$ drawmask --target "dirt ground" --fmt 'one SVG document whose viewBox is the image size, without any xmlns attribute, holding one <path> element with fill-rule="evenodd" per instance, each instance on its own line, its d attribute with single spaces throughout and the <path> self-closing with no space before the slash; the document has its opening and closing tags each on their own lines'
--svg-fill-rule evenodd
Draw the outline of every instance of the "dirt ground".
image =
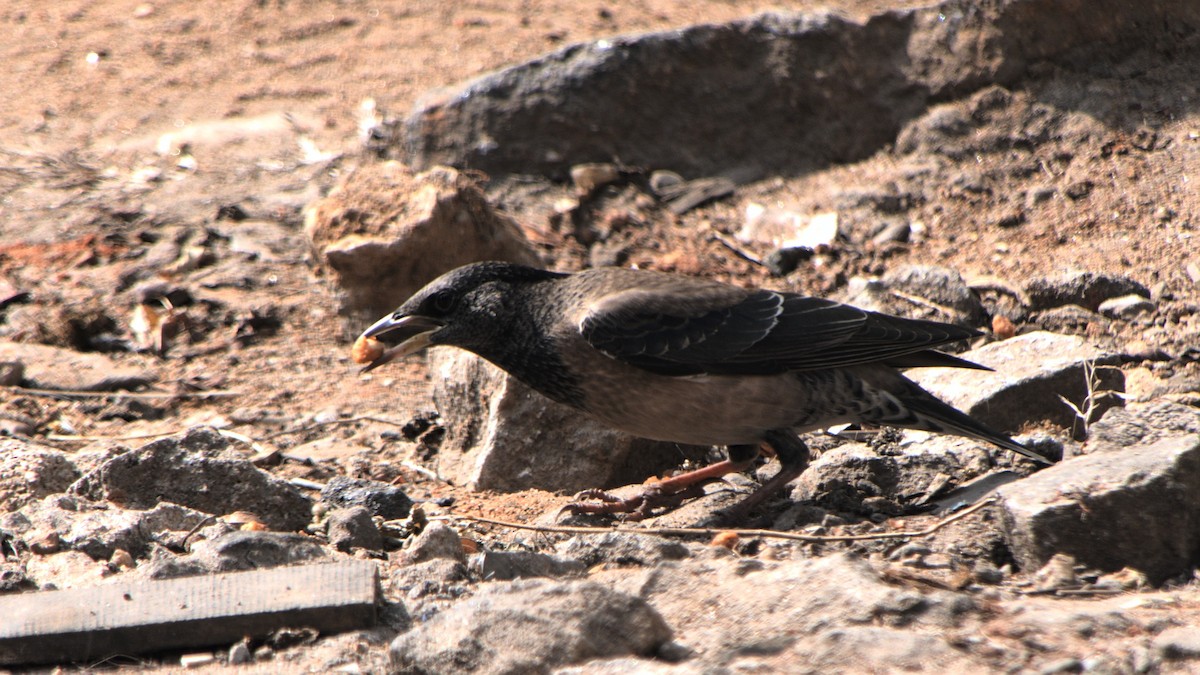
<svg viewBox="0 0 1200 675">
<path fill-rule="evenodd" d="M 365 100 L 392 114 L 405 114 L 423 94 L 585 39 L 743 17 L 767 9 L 833 9 L 861 19 L 876 10 L 926 3 L 874 0 L 789 3 L 661 0 L 580 3 L 561 1 L 418 3 L 396 1 L 256 0 L 187 3 L 73 0 L 51 3 L 17 0 L 0 6 L 0 92 L 0 295 L 26 292 L 35 308 L 99 306 L 110 319 L 126 323 L 135 303 L 125 274 L 161 236 L 193 243 L 220 236 L 222 207 L 236 206 L 255 218 L 280 223 L 299 238 L 303 208 L 363 159 L 359 135 Z M 1028 277 L 1075 269 L 1126 275 L 1148 286 L 1159 299 L 1154 317 L 1110 328 L 1106 339 L 1179 357 L 1141 365 L 1156 379 L 1197 375 L 1200 293 L 1195 216 L 1200 200 L 1192 185 L 1200 168 L 1200 82 L 1194 63 L 1154 73 L 1110 130 L 1069 155 L 1001 148 L 956 159 L 954 169 L 984 186 L 945 184 L 907 216 L 924 224 L 923 236 L 910 245 L 848 257 L 833 267 L 776 280 L 717 244 L 690 240 L 683 232 L 695 223 L 735 232 L 747 201 L 788 202 L 808 212 L 834 208 L 834 195 L 865 186 L 878 188 L 903 164 L 923 161 L 922 149 L 903 157 L 883 153 L 865 162 L 799 177 L 783 177 L 744 186 L 732 199 L 654 223 L 641 237 L 660 242 L 633 255 L 642 265 L 824 293 L 839 291 L 853 274 L 876 274 L 905 263 L 933 263 L 956 268 L 969 278 L 998 278 L 1018 285 Z M 0 412 L 30 418 L 45 441 L 70 450 L 98 442 L 141 443 L 138 439 L 216 420 L 283 451 L 323 438 L 379 450 L 378 461 L 366 465 L 335 449 L 318 464 L 284 463 L 275 472 L 322 481 L 338 471 L 408 484 L 415 498 L 455 496 L 460 512 L 528 521 L 561 504 L 562 496 L 533 492 L 514 495 L 471 493 L 421 478 L 380 437 L 431 406 L 421 364 L 398 365 L 369 377 L 358 376 L 337 318 L 333 291 L 302 243 L 272 259 L 256 258 L 243 275 L 199 290 L 195 332 L 160 356 L 124 353 L 113 358 L 151 366 L 160 374 L 159 390 L 181 394 L 163 403 L 161 418 L 106 419 L 96 401 L 34 396 L 9 387 L 0 391 Z M 1028 210 L 1016 226 L 1005 220 L 1023 195 L 1039 184 L 1088 185 L 1086 199 L 1055 198 Z M 164 156 L 154 152 L 164 134 L 185 132 L 202 124 L 211 134 Z M 531 233 L 546 235 L 546 204 L 518 203 L 518 215 Z M 564 243 L 560 264 L 578 267 L 586 256 Z M 1114 71 L 1101 78 L 1117 86 L 1140 74 Z M 219 123 L 261 119 L 257 132 Z"/>
</svg>

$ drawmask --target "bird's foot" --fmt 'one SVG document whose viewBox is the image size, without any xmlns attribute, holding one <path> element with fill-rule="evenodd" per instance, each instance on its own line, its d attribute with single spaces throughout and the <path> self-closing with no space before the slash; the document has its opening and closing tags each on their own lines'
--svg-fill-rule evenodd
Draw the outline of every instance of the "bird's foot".
<svg viewBox="0 0 1200 675">
<path fill-rule="evenodd" d="M 646 486 L 640 493 L 628 498 L 623 498 L 599 489 L 589 489 L 576 494 L 573 501 L 562 508 L 559 513 L 615 515 L 626 521 L 640 521 L 654 514 L 655 509 L 669 510 L 676 508 L 686 501 L 704 495 L 704 483 L 694 483 L 677 490 L 664 489 L 665 481 Z"/>
</svg>

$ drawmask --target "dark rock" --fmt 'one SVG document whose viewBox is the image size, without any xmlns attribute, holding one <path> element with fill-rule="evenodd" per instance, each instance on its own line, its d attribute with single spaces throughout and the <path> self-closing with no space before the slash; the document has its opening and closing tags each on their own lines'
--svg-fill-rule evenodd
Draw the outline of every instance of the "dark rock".
<svg viewBox="0 0 1200 675">
<path fill-rule="evenodd" d="M 473 557 L 470 566 L 483 581 L 505 581 L 521 578 L 574 576 L 584 573 L 586 566 L 577 560 L 527 551 L 486 551 Z"/>
<path fill-rule="evenodd" d="M 472 598 L 454 606 L 393 641 L 390 650 L 393 672 L 409 674 L 443 672 L 508 673 L 548 672 L 557 667 L 599 658 L 627 655 L 651 655 L 670 638 L 671 632 L 661 617 L 643 599 L 617 592 L 593 582 L 550 582 L 539 580 L 525 580 L 485 586 Z"/>
<path fill-rule="evenodd" d="M 1148 299 L 1151 293 L 1144 285 L 1130 278 L 1117 275 L 1091 272 L 1078 272 L 1054 278 L 1037 278 L 1030 280 L 1025 289 L 1029 299 L 1031 311 L 1038 311 L 1065 305 L 1078 305 L 1093 311 L 1097 311 L 1101 303 L 1112 298 L 1135 294 Z"/>
<path fill-rule="evenodd" d="M 815 504 L 828 510 L 868 515 L 878 508 L 869 508 L 868 499 L 882 497 L 896 504 L 910 503 L 927 494 L 931 478 L 942 473 L 961 482 L 986 474 L 992 465 L 987 445 L 977 441 L 931 437 L 927 442 L 910 444 L 895 453 L 881 454 L 864 444 L 849 443 L 822 454 L 798 479 L 791 498 L 795 501 Z"/>
<path fill-rule="evenodd" d="M 238 510 L 250 512 L 270 528 L 278 530 L 301 530 L 311 520 L 311 501 L 290 484 L 258 469 L 249 461 L 229 452 L 230 441 L 214 429 L 198 426 L 179 436 L 161 439 L 113 458 L 84 476 L 70 488 L 70 492 L 95 500 L 118 499 L 128 508 L 147 509 L 162 501 L 170 501 L 215 515 L 224 515 Z"/>
<path fill-rule="evenodd" d="M 455 484 L 467 484 L 479 489 L 513 491 L 531 488 L 572 492 L 597 487 L 610 487 L 641 482 L 647 477 L 679 465 L 685 457 L 703 458 L 708 449 L 643 439 L 621 433 L 570 407 L 550 401 L 481 358 L 458 349 L 432 349 L 429 355 L 429 368 L 433 376 L 433 397 L 448 430 L 437 454 L 437 472 Z M 532 447 L 539 448 L 537 461 L 531 463 L 528 450 Z"/>
<path fill-rule="evenodd" d="M 974 326 L 981 325 L 984 315 L 984 309 L 977 296 L 973 293 L 957 270 L 943 267 L 918 265 L 902 265 L 890 271 L 882 277 L 883 284 L 888 288 L 921 298 L 942 307 L 955 310 L 956 316 L 937 316 L 936 319 Z M 904 315 L 913 315 L 910 302 L 910 310 Z"/>
<path fill-rule="evenodd" d="M 383 482 L 338 476 L 331 479 L 321 491 L 320 495 L 321 501 L 335 507 L 349 507 L 360 506 L 366 508 L 370 515 L 379 516 L 387 520 L 401 519 L 409 515 L 413 502 L 401 489 Z"/>
<path fill-rule="evenodd" d="M 149 578 L 165 578 L 267 568 L 327 558 L 331 555 L 313 538 L 294 533 L 236 530 L 208 540 L 201 540 L 195 543 L 190 554 L 183 556 L 159 555 L 149 563 L 143 573 Z"/>
<path fill-rule="evenodd" d="M 1108 299 L 1100 303 L 1098 307 L 1099 313 L 1110 318 L 1126 320 L 1134 319 L 1141 315 L 1155 312 L 1156 304 L 1146 297 L 1136 293 Z"/>
<path fill-rule="evenodd" d="M 340 551 L 348 552 L 355 547 L 374 551 L 383 550 L 383 537 L 373 520 L 371 512 L 364 506 L 334 509 L 328 514 L 327 533 L 330 544 Z"/>
<path fill-rule="evenodd" d="M 1200 489 L 1200 434 L 1168 437 L 1150 445 L 1134 447 L 1115 452 L 1099 452 L 1065 461 L 999 491 L 1004 524 L 1014 556 L 1026 571 L 1040 568 L 1055 554 L 1067 554 L 1085 566 L 1103 571 L 1115 571 L 1127 566 L 1142 571 L 1156 584 L 1175 575 L 1190 572 L 1200 560 L 1196 553 L 1200 548 L 1200 506 L 1193 497 Z"/>
<path fill-rule="evenodd" d="M 973 417 L 999 430 L 1016 430 L 1029 421 L 1045 419 L 1068 429 L 1078 423 L 1075 412 L 1058 397 L 1063 396 L 1082 408 L 1089 394 L 1085 363 L 1102 364 L 1095 371 L 1091 392 L 1107 391 L 1120 392 L 1124 391 L 1124 375 L 1118 368 L 1102 366 L 1116 358 L 1078 337 L 1037 332 L 990 344 L 962 354 L 963 358 L 993 368 L 994 372 L 971 370 L 935 368 L 910 371 L 909 375 L 922 386 Z M 1096 400 L 1098 411 L 1120 403 L 1119 398 L 1111 396 Z"/>
<path fill-rule="evenodd" d="M 752 178 L 770 171 L 800 172 L 866 157 L 893 141 L 904 124 L 922 112 L 930 102 L 994 83 L 1015 82 L 1030 64 L 1070 53 L 1074 63 L 1089 53 L 1112 54 L 1172 39 L 1169 26 L 1197 24 L 1197 9 L 1185 3 L 1162 3 L 1136 7 L 1114 0 L 1089 7 L 1086 19 L 1061 3 L 1027 0 L 981 5 L 961 1 L 879 14 L 864 23 L 831 14 L 766 14 L 721 25 L 699 25 L 660 33 L 612 37 L 576 45 L 424 98 L 408 121 L 402 149 L 394 149 L 418 169 L 443 164 L 482 170 L 492 176 L 534 173 L 564 178 L 573 164 L 621 159 L 624 164 L 675 170 L 686 175 L 707 176 L 736 173 Z M 956 123 L 941 125 L 968 137 L 974 119 L 995 114 L 1007 101 L 986 88 Z M 1050 136 L 1056 129 L 1032 112 L 1013 133 L 997 135 L 1010 146 Z M 635 115 L 614 114 L 614 106 L 639 112 Z M 979 57 L 981 44 L 987 44 L 987 58 Z"/>
<path fill-rule="evenodd" d="M 687 546 L 679 542 L 655 536 L 613 532 L 600 534 L 575 536 L 558 545 L 555 549 L 560 556 L 581 561 L 587 568 L 603 563 L 621 566 L 629 565 L 650 566 L 666 561 L 687 559 L 691 554 Z"/>
</svg>

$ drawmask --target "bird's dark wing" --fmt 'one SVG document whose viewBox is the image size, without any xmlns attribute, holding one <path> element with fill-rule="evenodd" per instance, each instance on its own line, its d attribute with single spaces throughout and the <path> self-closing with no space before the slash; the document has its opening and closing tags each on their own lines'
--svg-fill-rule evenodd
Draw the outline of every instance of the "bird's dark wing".
<svg viewBox="0 0 1200 675">
<path fill-rule="evenodd" d="M 771 291 L 744 291 L 727 287 L 698 286 L 694 288 L 640 288 L 618 291 L 594 301 L 579 322 L 579 332 L 593 347 L 615 358 L 660 374 L 768 374 L 794 370 L 812 370 L 894 360 L 899 368 L 926 360 L 917 355 L 934 346 L 974 336 L 977 332 L 947 324 L 899 318 L 867 311 L 833 301 Z"/>
</svg>

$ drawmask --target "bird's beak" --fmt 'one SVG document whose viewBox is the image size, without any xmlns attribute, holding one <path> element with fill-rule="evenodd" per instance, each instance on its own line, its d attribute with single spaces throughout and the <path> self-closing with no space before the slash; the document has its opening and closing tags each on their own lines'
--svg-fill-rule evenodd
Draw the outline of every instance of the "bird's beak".
<svg viewBox="0 0 1200 675">
<path fill-rule="evenodd" d="M 432 335 L 444 326 L 443 322 L 426 317 L 413 315 L 397 317 L 393 314 L 384 317 L 362 333 L 359 339 L 375 338 L 385 343 L 394 345 L 362 369 L 364 373 L 390 362 L 422 351 L 430 345 Z"/>
</svg>

